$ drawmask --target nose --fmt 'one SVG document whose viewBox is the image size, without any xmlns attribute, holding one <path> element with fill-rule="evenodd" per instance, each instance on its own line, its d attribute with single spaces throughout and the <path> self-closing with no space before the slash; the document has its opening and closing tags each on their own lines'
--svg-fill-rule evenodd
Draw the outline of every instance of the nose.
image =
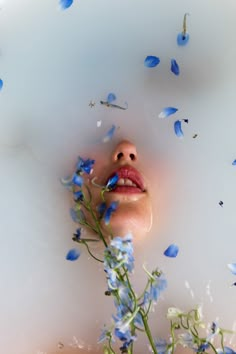
<svg viewBox="0 0 236 354">
<path fill-rule="evenodd" d="M 137 160 L 137 153 L 136 146 L 132 143 L 130 141 L 124 140 L 117 145 L 114 151 L 112 156 L 112 160 L 115 162 L 120 161 L 128 162 Z"/>
</svg>

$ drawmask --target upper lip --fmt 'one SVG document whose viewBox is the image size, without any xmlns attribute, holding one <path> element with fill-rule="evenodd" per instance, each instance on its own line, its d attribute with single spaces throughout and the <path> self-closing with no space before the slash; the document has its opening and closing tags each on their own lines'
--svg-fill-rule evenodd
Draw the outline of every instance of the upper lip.
<svg viewBox="0 0 236 354">
<path fill-rule="evenodd" d="M 136 184 L 138 188 L 139 188 L 143 191 L 145 191 L 145 188 L 143 179 L 139 171 L 137 170 L 133 167 L 129 165 L 124 165 L 126 166 L 122 166 L 111 173 L 106 182 L 107 183 L 110 178 L 116 174 L 118 174 L 119 179 L 122 178 L 127 178 L 131 180 L 132 182 Z"/>
</svg>

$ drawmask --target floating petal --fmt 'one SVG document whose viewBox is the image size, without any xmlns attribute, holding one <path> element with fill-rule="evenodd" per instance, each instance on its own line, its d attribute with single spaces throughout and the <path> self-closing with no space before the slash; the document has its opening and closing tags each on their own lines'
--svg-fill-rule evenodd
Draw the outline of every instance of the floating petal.
<svg viewBox="0 0 236 354">
<path fill-rule="evenodd" d="M 171 71 L 177 76 L 179 75 L 180 71 L 179 66 L 175 59 L 171 59 Z"/>
<path fill-rule="evenodd" d="M 230 270 L 232 273 L 232 274 L 236 275 L 236 263 L 232 263 L 227 265 Z"/>
<path fill-rule="evenodd" d="M 181 121 L 180 120 L 176 120 L 178 121 L 175 121 L 174 125 L 174 129 L 176 136 L 180 137 L 181 138 L 184 136 L 181 125 Z"/>
<path fill-rule="evenodd" d="M 232 165 L 236 166 L 236 158 L 232 163 Z"/>
<path fill-rule="evenodd" d="M 168 257 L 174 258 L 178 255 L 179 249 L 179 248 L 176 244 L 172 244 L 164 251 L 164 255 Z"/>
<path fill-rule="evenodd" d="M 109 93 L 107 97 L 107 102 L 110 103 L 116 100 L 116 95 L 113 93 Z"/>
<path fill-rule="evenodd" d="M 66 259 L 70 261 L 74 261 L 78 259 L 80 256 L 80 252 L 76 249 L 72 249 L 67 253 L 66 258 Z"/>
<path fill-rule="evenodd" d="M 67 9 L 68 8 L 73 4 L 73 0 L 60 0 L 60 5 L 63 10 Z"/>
<path fill-rule="evenodd" d="M 165 118 L 177 112 L 178 110 L 177 108 L 171 107 L 165 107 L 159 115 L 159 118 Z"/>
<path fill-rule="evenodd" d="M 115 132 L 116 126 L 114 125 L 112 125 L 112 127 L 107 133 L 103 139 L 104 144 L 105 143 L 111 140 Z"/>
<path fill-rule="evenodd" d="M 4 80 L 0 79 L 0 91 L 2 89 L 3 85 L 3 81 Z"/>
<path fill-rule="evenodd" d="M 188 43 L 189 39 L 189 35 L 190 34 L 186 33 L 185 34 L 181 32 L 181 33 L 178 34 L 177 39 L 177 44 L 180 46 L 184 46 Z"/>
<path fill-rule="evenodd" d="M 144 64 L 145 66 L 150 68 L 155 67 L 160 63 L 160 59 L 158 57 L 154 56 L 147 56 L 144 62 Z"/>
</svg>

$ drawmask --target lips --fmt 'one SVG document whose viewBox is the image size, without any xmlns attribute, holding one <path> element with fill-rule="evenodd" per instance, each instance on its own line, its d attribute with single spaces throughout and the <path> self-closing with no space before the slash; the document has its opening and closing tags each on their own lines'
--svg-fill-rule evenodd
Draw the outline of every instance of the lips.
<svg viewBox="0 0 236 354">
<path fill-rule="evenodd" d="M 118 174 L 119 179 L 118 180 L 116 187 L 112 190 L 112 192 L 121 193 L 141 193 L 145 192 L 144 183 L 141 175 L 134 167 L 127 165 L 121 167 L 112 173 L 107 180 L 116 174 Z"/>
</svg>

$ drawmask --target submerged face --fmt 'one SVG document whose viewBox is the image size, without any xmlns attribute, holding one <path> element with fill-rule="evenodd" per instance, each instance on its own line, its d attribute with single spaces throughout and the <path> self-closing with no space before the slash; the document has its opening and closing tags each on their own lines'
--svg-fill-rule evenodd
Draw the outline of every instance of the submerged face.
<svg viewBox="0 0 236 354">
<path fill-rule="evenodd" d="M 118 181 L 114 189 L 104 194 L 107 206 L 109 206 L 111 202 L 118 201 L 118 207 L 111 217 L 110 224 L 114 235 L 122 236 L 130 232 L 132 233 L 134 237 L 141 237 L 147 233 L 150 229 L 152 224 L 152 209 L 148 183 L 142 170 L 137 151 L 135 145 L 128 141 L 124 140 L 117 145 L 112 153 L 106 157 L 96 158 L 96 161 L 92 177 L 96 177 L 95 183 L 105 186 L 109 178 L 116 174 L 119 176 Z M 91 183 L 90 184 L 94 207 L 95 207 L 101 203 L 100 189 Z M 103 230 L 106 231 L 105 225 Z"/>
</svg>

